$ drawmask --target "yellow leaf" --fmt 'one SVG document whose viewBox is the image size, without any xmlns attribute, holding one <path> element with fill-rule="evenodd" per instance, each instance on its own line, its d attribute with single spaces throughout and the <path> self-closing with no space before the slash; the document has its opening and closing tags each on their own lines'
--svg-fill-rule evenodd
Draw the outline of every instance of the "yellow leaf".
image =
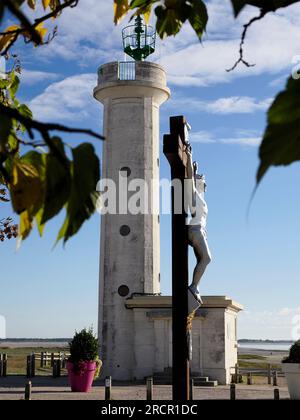
<svg viewBox="0 0 300 420">
<path fill-rule="evenodd" d="M 145 13 L 144 14 L 144 18 L 147 25 L 149 22 L 150 17 L 151 13 L 151 8 L 150 10 Z"/>
<path fill-rule="evenodd" d="M 0 52 L 4 51 L 15 38 L 16 36 L 16 31 L 20 29 L 20 26 L 16 25 L 12 25 L 5 30 L 5 34 L 1 36 L 0 37 Z"/>
<path fill-rule="evenodd" d="M 18 232 L 19 238 L 22 240 L 26 239 L 28 236 L 33 227 L 33 219 L 32 219 L 27 211 L 25 211 L 21 213 L 20 218 Z"/>
<path fill-rule="evenodd" d="M 43 39 L 47 32 L 47 29 L 43 27 L 43 22 L 41 23 L 35 27 L 35 30 L 38 32 L 40 36 L 42 41 L 43 41 Z"/>
<path fill-rule="evenodd" d="M 50 0 L 49 5 L 50 3 L 50 7 L 52 11 L 56 9 L 60 4 L 60 1 L 58 0 Z"/>
<path fill-rule="evenodd" d="M 46 10 L 49 6 L 51 2 L 51 0 L 42 0 L 42 2 L 44 10 Z"/>
<path fill-rule="evenodd" d="M 27 0 L 27 2 L 28 6 L 32 9 L 35 9 L 36 5 L 36 0 Z"/>
<path fill-rule="evenodd" d="M 34 26 L 35 31 L 39 34 L 41 40 L 43 43 L 43 39 L 46 33 L 47 33 L 47 29 L 43 27 L 43 22 L 42 22 L 35 27 Z M 24 31 L 23 33 L 24 37 L 28 38 L 30 40 L 32 38 L 32 34 L 28 31 Z"/>
<path fill-rule="evenodd" d="M 118 24 L 122 17 L 128 12 L 129 8 L 128 0 L 114 0 L 114 23 L 117 24 Z"/>
<path fill-rule="evenodd" d="M 45 224 L 41 224 L 42 220 L 44 209 L 42 206 L 39 211 L 37 213 L 35 217 L 36 225 L 37 225 L 38 231 L 41 237 L 43 236 L 43 232 L 45 227 Z"/>
<path fill-rule="evenodd" d="M 38 172 L 35 167 L 28 163 L 15 160 L 13 164 L 12 173 L 12 177 L 10 185 L 9 184 L 13 208 L 19 214 L 27 210 L 29 215 L 38 209 L 38 204 L 40 203 L 43 192 L 42 183 Z"/>
</svg>

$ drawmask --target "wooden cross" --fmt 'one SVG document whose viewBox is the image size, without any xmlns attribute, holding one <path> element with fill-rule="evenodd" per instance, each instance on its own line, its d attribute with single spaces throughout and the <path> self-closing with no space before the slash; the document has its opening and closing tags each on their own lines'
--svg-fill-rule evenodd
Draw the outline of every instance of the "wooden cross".
<svg viewBox="0 0 300 420">
<path fill-rule="evenodd" d="M 184 210 L 184 180 L 186 177 L 187 156 L 185 150 L 187 144 L 187 140 L 185 136 L 185 127 L 187 122 L 184 116 L 170 117 L 170 134 L 164 135 L 163 144 L 163 151 L 169 162 L 171 169 L 171 177 L 172 181 L 176 179 L 180 181 L 182 186 L 181 202 L 182 206 L 182 210 L 181 214 L 175 214 L 175 203 L 174 188 L 172 188 L 172 328 L 173 336 L 172 340 L 173 354 L 173 400 L 184 401 L 189 400 L 190 375 L 189 364 L 189 350 L 187 341 L 188 311 L 188 245 L 186 221 L 186 214 Z"/>
</svg>

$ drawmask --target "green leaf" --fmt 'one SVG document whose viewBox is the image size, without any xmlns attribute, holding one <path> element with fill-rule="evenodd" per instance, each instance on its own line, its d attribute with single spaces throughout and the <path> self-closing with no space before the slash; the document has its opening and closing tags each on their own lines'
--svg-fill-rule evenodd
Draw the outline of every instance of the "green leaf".
<svg viewBox="0 0 300 420">
<path fill-rule="evenodd" d="M 158 2 L 160 0 L 132 0 L 130 4 L 130 9 L 137 9 L 135 13 L 131 18 L 137 15 L 144 15 L 147 17 L 146 18 L 150 16 L 151 11 L 154 4 Z"/>
<path fill-rule="evenodd" d="M 10 75 L 11 79 L 11 82 L 9 87 L 8 88 L 11 98 L 14 98 L 18 90 L 20 84 L 20 80 L 18 76 L 13 72 L 12 71 Z"/>
<path fill-rule="evenodd" d="M 23 104 L 20 105 L 15 103 L 15 105 L 21 115 L 29 119 L 32 119 L 33 117 L 33 115 L 30 109 L 29 109 L 27 105 Z M 23 124 L 19 123 L 19 125 L 23 134 L 25 133 L 26 129 L 26 128 Z"/>
<path fill-rule="evenodd" d="M 259 183 L 267 171 L 271 166 L 288 165 L 296 161 L 300 160 L 300 85 L 299 80 L 294 80 L 291 76 L 288 80 L 286 88 L 283 92 L 279 93 L 275 99 L 268 112 L 268 124 L 261 144 L 259 153 L 260 161 L 260 165 L 257 174 L 257 184 Z"/>
<path fill-rule="evenodd" d="M 21 157 L 20 162 L 23 164 L 27 164 L 31 166 L 37 170 L 38 177 L 33 179 L 30 191 L 31 198 L 32 202 L 30 207 L 27 207 L 30 216 L 34 217 L 42 207 L 44 199 L 44 193 L 45 171 L 45 156 L 40 153 L 36 151 L 31 151 Z"/>
<path fill-rule="evenodd" d="M 4 4 L 2 3 L 0 3 L 0 21 L 1 21 L 3 16 L 4 10 Z"/>
<path fill-rule="evenodd" d="M 184 22 L 188 20 L 200 40 L 206 27 L 208 16 L 206 6 L 202 0 L 191 0 L 187 1 L 177 0 L 166 0 L 164 4 L 156 7 L 155 12 L 157 19 L 156 28 L 157 32 L 161 38 L 172 35 L 176 35 L 180 30 Z"/>
<path fill-rule="evenodd" d="M 65 154 L 64 146 L 60 138 L 55 138 L 51 139 L 60 153 L 60 159 L 50 151 L 46 158 L 46 185 L 44 209 L 43 214 L 41 219 L 41 223 L 44 224 L 60 212 L 60 211 L 66 203 L 69 197 L 71 188 L 71 184 L 70 163 Z M 65 164 L 64 166 L 61 160 L 63 157 Z"/>
<path fill-rule="evenodd" d="M 192 27 L 195 31 L 200 41 L 201 39 L 204 31 L 205 31 L 208 20 L 208 15 L 206 7 L 202 0 L 195 0 L 194 1 L 190 1 L 190 2 L 192 6 L 192 10 L 191 10 L 188 18 L 190 23 Z"/>
<path fill-rule="evenodd" d="M 6 79 L 0 79 L 0 89 L 7 89 L 8 85 L 9 87 L 10 81 Z"/>
<path fill-rule="evenodd" d="M 45 226 L 45 225 L 46 224 L 42 223 L 43 207 L 41 207 L 37 213 L 35 217 L 36 222 L 38 231 L 40 236 L 41 236 L 42 238 Z"/>
<path fill-rule="evenodd" d="M 162 6 L 157 6 L 155 9 L 155 13 L 157 17 L 156 28 L 157 32 L 161 39 L 165 38 L 167 36 L 176 35 L 180 30 L 182 26 L 182 21 L 178 17 L 176 10 L 172 9 L 167 9 Z"/>
<path fill-rule="evenodd" d="M 97 200 L 99 197 L 96 187 L 100 177 L 100 163 L 98 158 L 95 153 L 94 148 L 90 143 L 84 143 L 72 150 L 73 158 L 72 181 L 70 197 L 67 206 L 67 213 L 66 218 L 58 236 L 57 241 L 64 237 L 64 243 L 72 236 L 77 233 L 84 222 L 95 212 Z"/>
<path fill-rule="evenodd" d="M 20 214 L 23 212 L 27 211 L 29 218 L 32 219 L 42 205 L 43 199 L 43 184 L 41 178 L 41 170 L 40 165 L 42 165 L 42 157 L 39 153 L 32 151 L 27 154 L 20 159 L 14 158 L 11 173 L 11 180 L 9 186 L 13 207 L 16 213 Z"/>
<path fill-rule="evenodd" d="M 27 118 L 32 119 L 33 117 L 32 111 L 31 111 L 27 105 L 23 104 L 18 107 L 18 109 L 19 113 L 23 116 Z"/>
<path fill-rule="evenodd" d="M 10 151 L 15 151 L 17 149 L 18 145 L 18 139 L 15 133 L 13 132 L 11 132 L 8 137 L 8 139 L 7 143 L 9 146 Z"/>
<path fill-rule="evenodd" d="M 28 237 L 33 227 L 33 220 L 28 211 L 24 211 L 20 214 L 19 225 L 18 234 L 20 239 L 24 240 L 25 239 Z"/>
<path fill-rule="evenodd" d="M 0 144 L 5 145 L 7 144 L 9 136 L 11 132 L 13 126 L 13 122 L 11 118 L 5 115 L 0 115 Z"/>
<path fill-rule="evenodd" d="M 299 1 L 300 0 L 231 0 L 233 6 L 235 17 L 240 13 L 243 8 L 247 5 L 255 6 L 259 8 L 263 11 L 268 12 L 277 10 L 279 8 L 288 6 Z"/>
</svg>

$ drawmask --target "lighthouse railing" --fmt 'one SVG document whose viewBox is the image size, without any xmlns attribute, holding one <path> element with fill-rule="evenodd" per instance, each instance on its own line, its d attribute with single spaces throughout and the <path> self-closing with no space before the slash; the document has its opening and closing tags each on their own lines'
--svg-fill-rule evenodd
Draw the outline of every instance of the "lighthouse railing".
<svg viewBox="0 0 300 420">
<path fill-rule="evenodd" d="M 118 79 L 121 80 L 135 80 L 136 76 L 136 62 L 134 61 L 129 61 L 127 62 L 119 62 L 118 65 Z"/>
</svg>

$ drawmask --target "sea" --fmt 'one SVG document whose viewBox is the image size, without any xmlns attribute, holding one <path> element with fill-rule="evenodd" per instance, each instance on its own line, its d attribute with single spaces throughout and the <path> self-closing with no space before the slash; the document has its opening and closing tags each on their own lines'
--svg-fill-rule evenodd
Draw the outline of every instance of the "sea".
<svg viewBox="0 0 300 420">
<path fill-rule="evenodd" d="M 278 341 L 270 342 L 252 342 L 250 341 L 246 342 L 238 343 L 238 348 L 244 349 L 242 348 L 255 349 L 261 350 L 278 351 L 288 351 L 293 343 L 292 341 L 290 342 L 282 342 Z"/>
</svg>

